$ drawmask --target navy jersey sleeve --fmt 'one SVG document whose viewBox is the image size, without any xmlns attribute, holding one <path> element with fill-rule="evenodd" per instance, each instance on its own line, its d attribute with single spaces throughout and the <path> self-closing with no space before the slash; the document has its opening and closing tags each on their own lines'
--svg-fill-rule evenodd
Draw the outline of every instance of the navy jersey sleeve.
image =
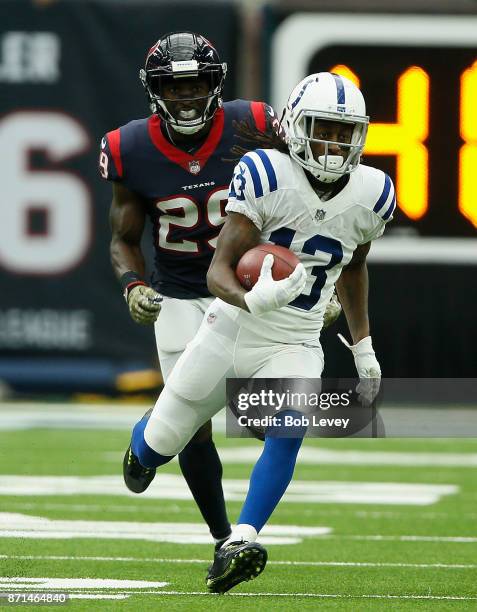
<svg viewBox="0 0 477 612">
<path fill-rule="evenodd" d="M 123 176 L 123 165 L 121 155 L 121 134 L 120 129 L 116 129 L 116 130 L 109 132 L 102 138 L 99 157 L 99 172 L 101 177 L 106 180 L 113 181 L 120 181 Z"/>
<path fill-rule="evenodd" d="M 278 134 L 283 138 L 284 136 L 284 131 L 280 123 L 278 116 L 273 108 L 269 105 L 263 102 L 254 102 L 256 101 L 250 103 L 251 110 L 255 125 L 257 129 L 265 133 L 273 131 Z"/>
</svg>

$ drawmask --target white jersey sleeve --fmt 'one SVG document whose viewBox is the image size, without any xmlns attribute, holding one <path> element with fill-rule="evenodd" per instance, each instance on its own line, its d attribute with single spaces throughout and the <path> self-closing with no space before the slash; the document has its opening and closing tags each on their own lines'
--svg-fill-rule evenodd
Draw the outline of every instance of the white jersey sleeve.
<svg viewBox="0 0 477 612">
<path fill-rule="evenodd" d="M 226 212 L 236 212 L 247 216 L 261 232 L 266 218 L 264 207 L 263 197 L 277 190 L 277 177 L 269 158 L 263 150 L 259 149 L 243 156 L 235 168 L 230 187 Z"/>
<path fill-rule="evenodd" d="M 367 197 L 366 198 L 374 214 L 373 214 L 369 229 L 363 235 L 362 243 L 369 242 L 379 237 L 383 234 L 386 224 L 394 217 L 392 216 L 396 206 L 396 196 L 394 186 L 389 176 L 380 170 L 372 169 L 374 171 L 371 176 L 368 174 L 365 188 Z"/>
</svg>

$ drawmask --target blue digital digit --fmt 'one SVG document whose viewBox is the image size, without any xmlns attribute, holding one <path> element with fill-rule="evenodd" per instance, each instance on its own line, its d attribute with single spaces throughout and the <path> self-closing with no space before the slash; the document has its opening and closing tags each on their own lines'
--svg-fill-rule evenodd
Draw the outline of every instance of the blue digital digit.
<svg viewBox="0 0 477 612">
<path fill-rule="evenodd" d="M 315 306 L 319 300 L 321 295 L 321 291 L 326 281 L 326 272 L 341 262 L 343 258 L 343 253 L 341 244 L 338 240 L 320 235 L 316 235 L 304 242 L 302 252 L 313 256 L 317 251 L 325 252 L 331 255 L 330 262 L 326 265 L 317 265 L 312 268 L 311 273 L 315 280 L 308 295 L 302 293 L 294 300 L 289 305 L 305 310 L 309 310 Z M 271 233 L 269 240 L 276 244 L 289 248 L 297 231 L 287 228 L 281 228 Z"/>
</svg>

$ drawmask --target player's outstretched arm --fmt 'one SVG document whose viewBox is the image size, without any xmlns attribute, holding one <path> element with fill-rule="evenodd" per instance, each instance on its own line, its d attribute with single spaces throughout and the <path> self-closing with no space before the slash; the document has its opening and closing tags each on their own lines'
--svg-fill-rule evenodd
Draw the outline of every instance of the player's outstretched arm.
<svg viewBox="0 0 477 612">
<path fill-rule="evenodd" d="M 162 297 L 143 280 L 145 272 L 145 261 L 140 245 L 145 223 L 145 207 L 140 197 L 116 181 L 113 185 L 113 198 L 110 211 L 110 220 L 112 235 L 110 247 L 110 253 L 113 270 L 123 286 L 131 316 L 137 323 L 148 324 L 155 322 L 161 307 Z"/>
<path fill-rule="evenodd" d="M 368 309 L 368 275 L 366 263 L 366 259 L 371 243 L 367 243 L 357 248 L 349 265 L 344 268 L 336 285 L 339 298 L 346 316 L 353 342 L 351 346 L 341 335 L 340 338 L 347 347 L 351 350 L 360 379 L 373 379 L 376 383 L 373 388 L 362 390 L 369 401 L 374 398 L 379 388 L 379 380 L 381 376 L 381 370 L 373 349 L 369 326 Z"/>
<path fill-rule="evenodd" d="M 240 284 L 235 274 L 235 268 L 242 255 L 250 249 L 258 245 L 260 241 L 260 235 L 259 231 L 252 221 L 244 215 L 232 212 L 228 215 L 219 235 L 216 250 L 207 274 L 207 284 L 211 293 L 227 302 L 243 309 L 248 310 L 244 297 L 247 292 Z"/>
<path fill-rule="evenodd" d="M 355 251 L 349 264 L 343 268 L 342 272 L 336 284 L 339 299 L 346 317 L 349 329 L 354 343 L 358 342 L 370 334 L 368 312 L 368 274 L 366 262 L 366 257 L 370 248 L 370 242 L 359 246 Z"/>
</svg>

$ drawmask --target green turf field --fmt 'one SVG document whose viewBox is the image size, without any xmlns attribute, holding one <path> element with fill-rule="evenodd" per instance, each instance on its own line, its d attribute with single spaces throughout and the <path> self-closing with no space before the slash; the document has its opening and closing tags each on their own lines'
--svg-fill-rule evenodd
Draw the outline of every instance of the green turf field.
<svg viewBox="0 0 477 612">
<path fill-rule="evenodd" d="M 269 563 L 263 575 L 223 596 L 207 594 L 203 580 L 213 551 L 195 504 L 186 498 L 176 462 L 167 466 L 152 485 L 155 497 L 128 496 L 121 484 L 121 459 L 129 437 L 127 429 L 110 430 L 60 429 L 0 430 L 0 591 L 67 591 L 73 594 L 67 609 L 136 610 L 178 609 L 189 610 L 234 610 L 246 607 L 261 610 L 477 610 L 477 440 L 307 440 L 288 496 L 279 506 L 264 537 L 268 539 Z M 231 519 L 236 520 L 251 466 L 251 458 L 258 443 L 247 440 L 228 440 L 217 434 L 216 441 L 224 456 L 224 479 Z M 62 581 L 35 583 L 34 578 Z"/>
</svg>

